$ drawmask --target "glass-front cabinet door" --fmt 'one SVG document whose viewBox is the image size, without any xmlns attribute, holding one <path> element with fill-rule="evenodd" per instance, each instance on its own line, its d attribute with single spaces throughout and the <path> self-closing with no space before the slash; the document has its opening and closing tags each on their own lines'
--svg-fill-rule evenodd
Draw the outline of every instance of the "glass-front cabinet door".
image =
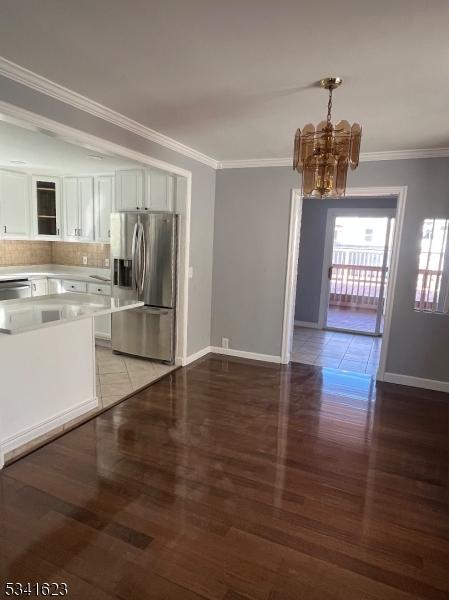
<svg viewBox="0 0 449 600">
<path fill-rule="evenodd" d="M 32 178 L 32 185 L 34 232 L 35 237 L 42 239 L 61 239 L 60 216 L 60 185 L 59 178 L 49 177 L 44 176 L 42 177 L 36 176 Z"/>
</svg>

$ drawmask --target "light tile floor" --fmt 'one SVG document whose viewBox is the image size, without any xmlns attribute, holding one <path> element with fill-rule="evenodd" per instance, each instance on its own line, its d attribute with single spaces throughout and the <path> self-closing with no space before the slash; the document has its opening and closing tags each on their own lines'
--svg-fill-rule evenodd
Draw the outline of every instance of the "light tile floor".
<svg viewBox="0 0 449 600">
<path fill-rule="evenodd" d="M 382 338 L 321 330 L 298 327 L 294 327 L 293 342 L 291 361 L 296 362 L 374 375 L 378 367 Z"/>
<path fill-rule="evenodd" d="M 97 346 L 96 351 L 97 386 L 97 395 L 103 408 L 113 404 L 125 396 L 138 389 L 150 384 L 153 381 L 175 369 L 175 365 L 168 365 L 145 359 L 122 355 L 114 354 L 110 348 Z"/>
</svg>

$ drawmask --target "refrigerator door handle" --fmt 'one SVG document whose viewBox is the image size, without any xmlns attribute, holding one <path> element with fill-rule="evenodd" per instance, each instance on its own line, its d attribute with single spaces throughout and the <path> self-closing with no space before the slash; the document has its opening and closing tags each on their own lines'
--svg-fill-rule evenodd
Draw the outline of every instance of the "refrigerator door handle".
<svg viewBox="0 0 449 600">
<path fill-rule="evenodd" d="M 146 269 L 146 246 L 144 226 L 140 223 L 139 251 L 139 269 L 140 267 L 139 282 L 140 292 L 143 293 L 144 285 L 144 281 Z"/>
<path fill-rule="evenodd" d="M 137 256 L 136 252 L 137 246 L 137 237 L 139 226 L 138 222 L 136 222 L 134 228 L 132 242 L 132 286 L 133 289 L 137 289 Z"/>
</svg>

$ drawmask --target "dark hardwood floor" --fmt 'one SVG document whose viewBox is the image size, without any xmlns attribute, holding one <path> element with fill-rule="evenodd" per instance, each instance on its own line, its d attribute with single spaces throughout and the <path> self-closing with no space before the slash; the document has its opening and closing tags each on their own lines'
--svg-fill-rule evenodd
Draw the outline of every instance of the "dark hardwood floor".
<svg viewBox="0 0 449 600">
<path fill-rule="evenodd" d="M 4 469 L 0 476 L 0 575 L 2 590 L 5 581 L 67 582 L 69 599 L 79 600 L 215 599 L 220 600 L 399 600 L 449 598 L 449 396 L 386 384 L 376 387 L 369 377 L 296 364 L 289 367 L 212 356 L 170 375 L 158 383 Z"/>
</svg>

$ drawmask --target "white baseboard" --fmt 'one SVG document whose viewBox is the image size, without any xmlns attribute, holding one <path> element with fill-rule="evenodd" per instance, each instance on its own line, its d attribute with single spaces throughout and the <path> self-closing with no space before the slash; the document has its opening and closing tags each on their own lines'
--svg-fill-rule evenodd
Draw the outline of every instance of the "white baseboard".
<svg viewBox="0 0 449 600">
<path fill-rule="evenodd" d="M 319 328 L 319 324 L 314 322 L 310 322 L 300 321 L 295 320 L 294 323 L 295 327 L 296 326 L 307 328 L 312 328 L 317 329 Z"/>
<path fill-rule="evenodd" d="M 96 333 L 95 334 L 95 338 L 97 339 L 111 342 L 111 336 L 110 334 Z"/>
<path fill-rule="evenodd" d="M 391 373 L 385 372 L 382 380 L 386 382 L 420 388 L 449 393 L 449 382 L 435 380 L 404 375 L 402 374 Z"/>
<path fill-rule="evenodd" d="M 268 362 L 279 363 L 281 362 L 281 356 L 263 354 L 255 353 L 251 352 L 219 347 L 210 347 L 210 352 L 225 355 L 238 357 L 245 358 L 252 360 L 256 360 Z"/>
<path fill-rule="evenodd" d="M 211 348 L 212 347 L 208 346 L 192 354 L 181 360 L 181 365 L 183 366 L 187 366 L 187 365 L 212 352 Z"/>
<path fill-rule="evenodd" d="M 208 346 L 197 352 L 189 356 L 181 362 L 183 367 L 210 353 L 232 356 L 254 360 L 277 363 L 281 363 L 281 357 L 279 356 L 262 354 L 239 350 L 212 346 Z"/>
<path fill-rule="evenodd" d="M 28 443 L 41 436 L 51 432 L 51 431 L 88 412 L 93 409 L 98 407 L 98 398 L 93 398 L 75 406 L 52 417 L 39 424 L 29 427 L 5 439 L 0 441 L 0 469 L 3 467 L 5 454 Z"/>
</svg>

